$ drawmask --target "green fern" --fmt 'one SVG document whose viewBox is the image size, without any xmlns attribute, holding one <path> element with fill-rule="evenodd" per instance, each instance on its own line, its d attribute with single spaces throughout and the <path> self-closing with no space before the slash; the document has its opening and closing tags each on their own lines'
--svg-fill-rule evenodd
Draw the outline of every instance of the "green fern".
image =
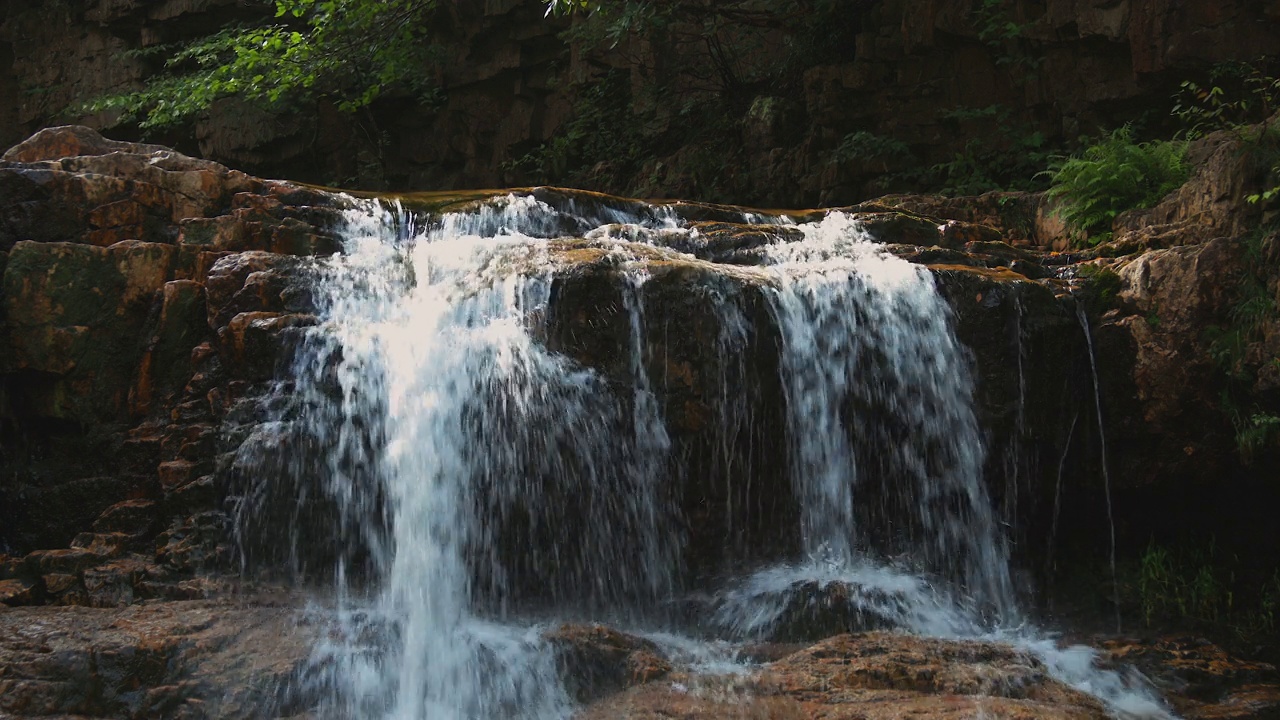
<svg viewBox="0 0 1280 720">
<path fill-rule="evenodd" d="M 1152 206 L 1187 180 L 1190 171 L 1186 161 L 1186 143 L 1177 141 L 1134 143 L 1130 128 L 1126 125 L 1077 156 L 1058 160 L 1047 172 L 1052 177 L 1048 197 L 1057 202 L 1055 213 L 1062 218 L 1074 236 L 1096 244 L 1107 238 L 1114 219 L 1127 210 Z"/>
</svg>

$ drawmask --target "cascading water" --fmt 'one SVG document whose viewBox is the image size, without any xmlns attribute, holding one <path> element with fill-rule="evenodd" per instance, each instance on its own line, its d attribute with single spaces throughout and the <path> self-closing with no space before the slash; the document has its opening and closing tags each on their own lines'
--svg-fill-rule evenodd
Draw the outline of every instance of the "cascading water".
<svg viewBox="0 0 1280 720">
<path fill-rule="evenodd" d="M 771 246 L 766 253 L 775 284 L 771 297 L 782 339 L 782 369 L 789 416 L 792 479 L 800 502 L 804 562 L 765 569 L 726 593 L 716 619 L 737 635 L 760 636 L 788 618 L 787 605 L 813 603 L 806 595 L 837 587 L 843 602 L 867 625 L 907 628 L 930 634 L 970 632 L 1014 619 L 1015 607 L 1006 552 L 981 477 L 983 454 L 966 357 L 948 327 L 949 311 L 926 270 L 887 253 L 848 214 L 832 213 L 819 223 L 804 225 L 802 241 Z M 946 591 L 915 575 L 922 572 L 954 581 Z M 957 602 L 988 616 L 958 612 Z"/>
<path fill-rule="evenodd" d="M 696 247 L 697 228 L 683 227 L 668 209 L 558 211 L 530 197 L 507 196 L 415 229 L 412 217 L 369 204 L 351 212 L 345 251 L 319 269 L 322 323 L 307 339 L 295 365 L 294 420 L 319 453 L 306 459 L 338 512 L 340 531 L 357 538 L 363 553 L 338 555 L 335 629 L 317 649 L 308 689 L 325 697 L 321 715 L 402 718 L 563 718 L 573 711 L 540 622 L 582 616 L 638 623 L 678 587 L 680 527 L 662 488 L 672 446 L 646 366 L 645 270 L 628 244 L 680 235 Z M 1159 716 L 1159 704 L 1114 673 L 1095 670 L 1088 649 L 1063 650 L 1020 627 L 1005 545 L 981 476 L 984 457 L 966 352 L 949 329 L 949 313 L 927 270 L 887 254 L 849 214 L 831 213 L 822 221 L 798 226 L 801 238 L 767 245 L 752 276 L 763 285 L 780 335 L 782 384 L 788 415 L 790 474 L 798 503 L 803 560 L 760 570 L 722 592 L 713 622 L 734 638 L 760 637 L 777 624 L 797 583 L 853 587 L 849 602 L 882 625 L 928 635 L 993 638 L 1016 642 L 1042 658 L 1052 674 L 1111 703 Z M 615 246 L 625 323 L 627 389 L 547 348 L 538 334 L 546 329 L 556 265 L 547 240 L 564 233 Z M 674 652 L 723 671 L 725 655 L 666 626 L 649 635 Z M 720 353 L 744 348 L 748 321 L 731 301 L 719 298 Z M 742 223 L 786 222 L 762 216 L 742 217 Z M 738 411 L 723 397 L 721 413 Z"/>
<path fill-rule="evenodd" d="M 807 225 L 803 241 L 773 246 L 769 254 L 777 284 L 773 299 L 783 339 L 783 360 L 793 451 L 792 479 L 800 488 L 804 542 L 807 553 L 846 565 L 879 541 L 884 555 L 912 554 L 924 569 L 954 576 L 966 592 L 1001 615 L 1014 608 L 1007 559 L 981 478 L 984 453 L 973 405 L 967 358 L 948 327 L 949 309 L 936 291 L 929 271 L 884 252 L 849 215 L 833 213 L 820 223 Z M 860 492 L 870 496 L 871 502 L 854 499 Z"/>
<path fill-rule="evenodd" d="M 655 495 L 667 441 L 638 358 L 633 399 L 616 398 L 600 376 L 546 350 L 532 335 L 536 317 L 547 312 L 551 271 L 542 242 L 519 231 L 548 233 L 549 210 L 528 198 L 512 198 L 502 206 L 450 217 L 423 233 L 413 233 L 411 223 L 378 210 L 352 213 L 347 252 L 323 271 L 328 303 L 321 341 L 299 359 L 298 381 L 304 395 L 323 395 L 326 369 L 335 368 L 342 407 L 302 417 L 321 447 L 331 447 L 327 481 L 349 514 L 359 518 L 387 514 L 387 535 L 372 542 L 380 590 L 367 604 L 343 607 L 349 622 L 340 640 L 319 650 L 329 671 L 317 680 L 333 691 L 334 712 L 351 716 L 408 718 L 561 717 L 568 705 L 537 629 L 480 620 L 479 607 L 500 618 L 533 587 L 552 606 L 611 607 L 658 597 L 667 590 L 675 563 Z M 355 498 L 347 485 L 351 444 L 366 442 L 357 428 L 372 428 L 382 447 L 355 455 L 376 467 L 382 493 Z M 633 333 L 640 333 L 642 317 L 638 299 L 629 308 Z"/>
</svg>

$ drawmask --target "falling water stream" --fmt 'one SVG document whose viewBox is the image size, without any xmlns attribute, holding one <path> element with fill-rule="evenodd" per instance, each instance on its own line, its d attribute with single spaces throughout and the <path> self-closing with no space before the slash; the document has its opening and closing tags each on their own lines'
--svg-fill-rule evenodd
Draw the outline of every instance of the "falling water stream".
<svg viewBox="0 0 1280 720">
<path fill-rule="evenodd" d="M 735 578 L 720 589 L 709 622 L 696 640 L 648 612 L 672 599 L 682 561 L 675 512 L 662 490 L 672 448 L 646 360 L 645 266 L 634 245 L 655 233 L 696 236 L 669 208 L 645 207 L 641 212 L 556 210 L 531 197 L 511 195 L 418 226 L 406 212 L 371 202 L 349 212 L 345 251 L 318 270 L 323 322 L 304 345 L 294 367 L 301 424 L 325 453 L 318 461 L 324 487 L 367 552 L 366 568 L 340 560 L 332 611 L 336 627 L 316 649 L 309 689 L 324 699 L 320 715 L 377 718 L 565 718 L 574 710 L 543 632 L 561 619 L 599 619 L 634 628 L 711 668 L 733 663 L 732 642 L 766 636 L 783 615 L 798 585 L 846 587 L 850 603 L 898 630 L 940 637 L 998 639 L 1020 645 L 1042 659 L 1053 676 L 1102 699 L 1116 711 L 1166 718 L 1155 696 L 1117 672 L 1096 669 L 1092 650 L 1060 647 L 1022 619 L 1010 575 L 1007 547 L 982 480 L 984 453 L 967 353 L 950 330 L 950 313 L 928 271 L 884 252 L 847 213 L 800 225 L 800 238 L 767 246 L 757 269 L 781 337 L 780 370 L 788 417 L 789 472 L 799 505 L 802 557 Z M 626 387 L 547 348 L 543 338 L 557 264 L 548 238 L 588 235 L 609 246 L 619 269 L 627 340 Z M 743 346 L 747 320 L 726 300 L 721 308 L 721 350 Z M 372 579 L 366 584 L 347 582 L 356 569 Z M 791 222 L 752 215 L 743 222 Z"/>
</svg>

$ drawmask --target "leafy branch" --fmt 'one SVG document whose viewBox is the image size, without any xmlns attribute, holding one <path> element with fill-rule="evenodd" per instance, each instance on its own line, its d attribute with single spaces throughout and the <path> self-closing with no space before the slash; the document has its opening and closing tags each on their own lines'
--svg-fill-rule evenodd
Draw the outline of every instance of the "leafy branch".
<svg viewBox="0 0 1280 720">
<path fill-rule="evenodd" d="M 392 89 L 427 97 L 430 91 L 420 71 L 431 53 L 426 23 L 436 3 L 432 0 L 274 0 L 274 22 L 265 25 L 229 27 L 171 52 L 161 71 L 140 90 L 97 98 L 84 107 L 89 112 L 116 111 L 120 122 L 136 122 L 146 130 L 182 123 L 207 110 L 217 100 L 233 96 L 264 104 L 297 103 L 320 98 L 330 98 L 340 110 L 350 112 L 363 108 Z"/>
</svg>

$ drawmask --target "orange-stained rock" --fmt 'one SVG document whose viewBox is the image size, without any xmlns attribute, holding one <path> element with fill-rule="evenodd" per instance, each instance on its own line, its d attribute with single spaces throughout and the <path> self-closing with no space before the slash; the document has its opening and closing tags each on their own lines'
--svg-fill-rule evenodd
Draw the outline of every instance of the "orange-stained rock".
<svg viewBox="0 0 1280 720">
<path fill-rule="evenodd" d="M 243 377 L 255 380 L 266 380 L 275 376 L 278 362 L 285 357 L 285 350 L 293 346 L 283 338 L 284 333 L 315 325 L 318 318 L 308 314 L 285 314 L 273 312 L 243 312 L 234 316 L 218 334 L 224 361 Z"/>
<path fill-rule="evenodd" d="M 709 676 L 677 671 L 657 682 L 648 683 L 590 705 L 578 717 L 582 719 L 630 718 L 639 719 L 679 717 L 717 720 L 722 718 L 884 720 L 903 717 L 972 719 L 996 717 L 1030 720 L 1101 720 L 1109 715 L 1093 698 L 1049 678 L 1042 663 L 1006 645 L 972 641 L 948 641 L 877 632 L 836 636 L 743 675 Z"/>
<path fill-rule="evenodd" d="M 103 155 L 114 152 L 129 152 L 147 154 L 154 152 L 173 152 L 163 146 L 132 143 L 106 139 L 100 133 L 87 127 L 71 125 L 47 128 L 39 131 L 26 140 L 6 151 L 2 157 L 3 161 L 28 163 L 57 160 L 70 157 Z"/>
<path fill-rule="evenodd" d="M 19 578 L 0 580 L 0 605 L 26 605 L 33 604 L 40 595 L 39 586 L 30 580 Z"/>
<path fill-rule="evenodd" d="M 1280 717 L 1280 672 L 1269 663 L 1241 659 L 1206 639 L 1188 636 L 1167 636 L 1144 642 L 1121 639 L 1105 640 L 1100 646 L 1114 661 L 1135 666 L 1166 691 L 1173 707 L 1181 716 L 1190 720 L 1239 720 Z"/>
</svg>

